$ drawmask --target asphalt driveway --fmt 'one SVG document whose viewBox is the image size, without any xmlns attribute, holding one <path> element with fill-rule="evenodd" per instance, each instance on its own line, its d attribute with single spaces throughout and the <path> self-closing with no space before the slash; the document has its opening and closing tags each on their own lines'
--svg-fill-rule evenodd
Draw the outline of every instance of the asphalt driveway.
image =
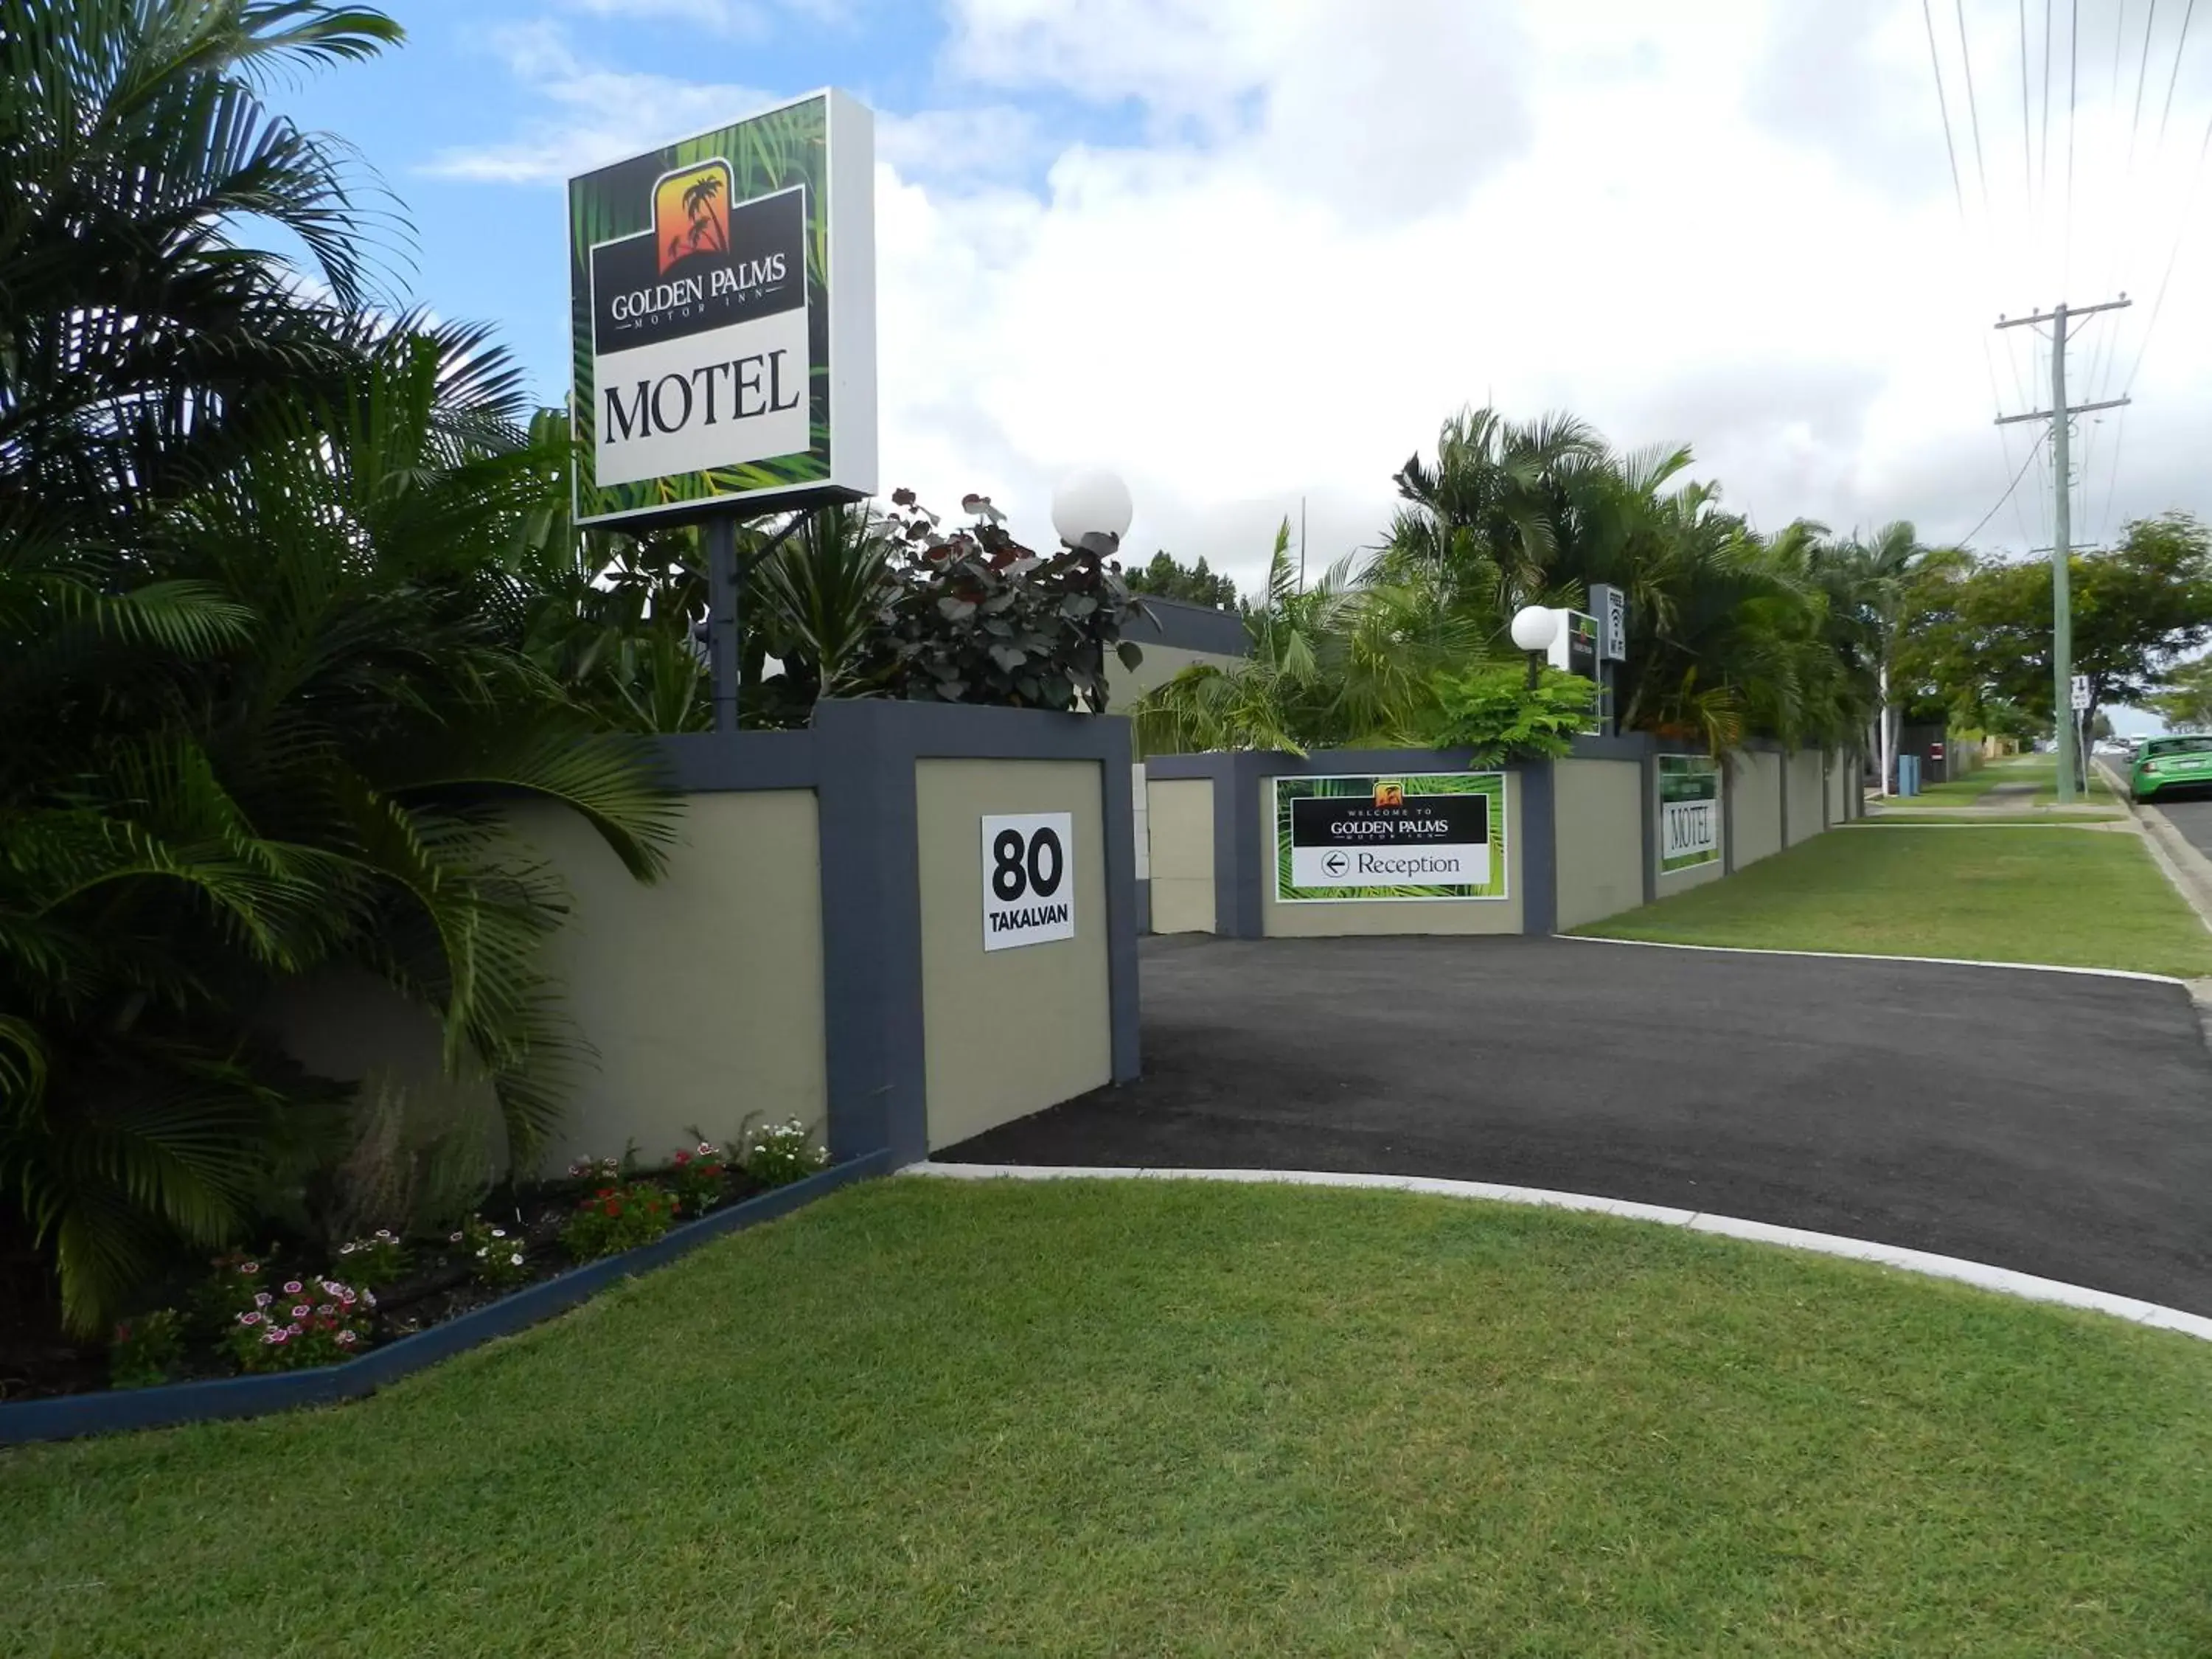
<svg viewBox="0 0 2212 1659">
<path fill-rule="evenodd" d="M 1353 1170 L 1456 1177 L 1600 1194 L 1837 1233 L 1972 1259 L 2212 1315 L 2212 1065 L 2187 994 L 2172 985 L 2026 971 L 1668 950 L 1561 939 L 1222 940 L 1182 935 L 1146 940 L 1142 959 L 1145 1078 L 1008 1125 L 937 1155 L 951 1162 Z"/>
</svg>

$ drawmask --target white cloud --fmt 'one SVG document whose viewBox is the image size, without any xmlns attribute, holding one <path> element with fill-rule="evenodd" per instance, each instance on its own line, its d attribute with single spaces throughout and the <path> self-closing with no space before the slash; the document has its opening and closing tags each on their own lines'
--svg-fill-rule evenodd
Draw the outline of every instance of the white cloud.
<svg viewBox="0 0 2212 1659">
<path fill-rule="evenodd" d="M 972 105 L 882 117 L 878 180 L 884 487 L 911 483 L 942 509 L 981 489 L 1042 538 L 1050 480 L 1064 468 L 1104 462 L 1126 471 L 1139 504 L 1132 552 L 1164 545 L 1256 582 L 1276 524 L 1307 498 L 1315 565 L 1376 536 L 1389 517 L 1392 471 L 1462 403 L 1493 400 L 1516 416 L 1569 407 L 1624 446 L 1687 439 L 1733 504 L 1769 526 L 1808 515 L 1844 528 L 1910 516 L 1938 538 L 1972 529 L 2027 453 L 2025 434 L 1995 434 L 1991 374 L 2008 410 L 2048 383 L 2024 333 L 1991 334 L 1995 313 L 2129 286 L 2144 303 L 2116 320 L 2117 367 L 2093 375 L 2092 335 L 2078 346 L 2075 396 L 2118 392 L 2178 225 L 2191 228 L 2129 420 L 2112 509 L 2104 507 L 2117 424 L 2083 427 L 2082 533 L 2176 504 L 2212 514 L 2212 483 L 2199 462 L 2212 411 L 2212 322 L 2191 301 L 2212 258 L 2212 212 L 2181 213 L 2212 91 L 2185 70 L 2168 142 L 2126 162 L 2126 113 L 2105 103 L 2110 62 L 2083 73 L 2070 257 L 2055 191 L 2032 214 L 2021 166 L 2017 61 L 2006 4 L 1969 5 L 1990 199 L 1969 174 L 1970 229 L 1954 206 L 1917 5 L 1897 0 L 1813 15 L 1793 0 L 1393 0 L 1357 9 L 1318 0 L 953 0 L 940 75 Z M 647 91 L 673 133 L 732 114 L 739 90 L 654 82 Z M 554 56 L 526 73 L 563 112 L 586 110 L 619 76 Z M 527 145 L 445 161 L 459 176 L 562 177 Z M 2033 477 L 1984 537 L 2021 546 L 2048 538 Z M 1954 34 L 1945 60 L 1956 141 L 1970 146 Z M 1073 140 L 1127 112 L 1123 144 Z"/>
<path fill-rule="evenodd" d="M 429 176 L 485 183 L 555 184 L 638 151 L 658 137 L 672 141 L 720 125 L 779 101 L 774 94 L 736 85 L 696 82 L 652 73 L 625 72 L 588 66 L 578 58 L 559 27 L 544 22 L 501 29 L 492 36 L 492 45 L 514 77 L 532 86 L 561 112 L 533 120 L 519 137 L 504 143 L 444 150 L 422 170 Z M 598 0 L 605 9 L 638 0 Z M 641 143 L 641 115 L 649 131 Z"/>
<path fill-rule="evenodd" d="M 842 0 L 562 0 L 568 10 L 603 17 L 619 17 L 697 25 L 728 35 L 757 40 L 772 33 L 782 13 L 793 13 L 815 24 L 844 19 L 846 8 Z"/>
</svg>

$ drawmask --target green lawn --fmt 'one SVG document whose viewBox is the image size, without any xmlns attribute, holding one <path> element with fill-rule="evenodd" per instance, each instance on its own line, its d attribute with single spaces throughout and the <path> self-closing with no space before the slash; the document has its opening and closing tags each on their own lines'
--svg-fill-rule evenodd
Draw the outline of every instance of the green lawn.
<svg viewBox="0 0 2212 1659">
<path fill-rule="evenodd" d="M 316 1414 L 0 1454 L 0 1652 L 29 1655 L 388 1656 L 1279 1654 L 2191 1656 L 2212 1650 L 2212 1348 L 2181 1337 L 1853 1265 L 1630 1222 L 1391 1194 L 1133 1182 L 979 1188 L 907 1180 L 852 1190 L 359 1405 Z"/>
<path fill-rule="evenodd" d="M 1929 824 L 1964 824 L 2004 828 L 2029 827 L 2055 827 L 2124 821 L 2129 815 L 2124 809 L 2098 810 L 2078 808 L 2063 813 L 2034 810 L 2015 813 L 1997 814 L 1988 811 L 1910 811 L 1889 806 L 1850 823 L 1849 827 Z"/>
<path fill-rule="evenodd" d="M 1584 934 L 1705 945 L 1962 957 L 2134 969 L 2193 977 L 2212 975 L 2212 938 L 2131 833 L 2053 828 L 2030 834 L 2016 827 L 1929 828 L 1885 823 L 1878 831 L 1853 830 L 1824 835 L 1713 884 L 1577 930 Z"/>
<path fill-rule="evenodd" d="M 2044 754 L 1994 761 L 1965 779 L 1928 786 L 1905 804 L 1955 805 L 2000 805 L 1985 798 L 1999 785 L 2032 782 L 2039 786 L 2033 796 L 2010 798 L 2015 801 L 2025 799 L 2041 805 L 2056 802 L 2056 757 Z M 2088 793 L 2084 799 L 2112 803 L 2116 798 L 2105 781 L 2093 768 Z"/>
</svg>

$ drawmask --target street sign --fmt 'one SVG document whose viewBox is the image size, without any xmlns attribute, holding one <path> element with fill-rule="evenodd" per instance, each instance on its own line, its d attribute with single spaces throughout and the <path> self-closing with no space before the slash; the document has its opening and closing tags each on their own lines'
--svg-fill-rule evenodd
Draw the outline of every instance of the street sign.
<svg viewBox="0 0 2212 1659">
<path fill-rule="evenodd" d="M 2089 677 L 2084 675 L 2074 675 L 2071 679 L 2071 708 L 2077 712 L 2085 712 L 2091 707 L 2090 685 Z"/>
</svg>

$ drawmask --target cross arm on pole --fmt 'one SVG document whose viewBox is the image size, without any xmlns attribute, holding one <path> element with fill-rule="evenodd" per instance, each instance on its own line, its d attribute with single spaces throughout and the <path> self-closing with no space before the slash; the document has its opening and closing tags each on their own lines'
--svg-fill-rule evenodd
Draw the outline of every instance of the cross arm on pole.
<svg viewBox="0 0 2212 1659">
<path fill-rule="evenodd" d="M 2117 300 L 2088 306 L 2064 307 L 2064 314 L 2069 320 L 2102 312 L 2130 307 L 2134 302 L 2124 296 Z M 2014 318 L 2001 318 L 1995 326 L 2000 330 L 2057 321 L 2057 312 L 2044 312 L 2024 317 Z"/>
<path fill-rule="evenodd" d="M 2086 404 L 2069 404 L 2066 413 L 2070 416 L 2094 411 L 2125 406 L 2132 401 L 2130 398 L 2122 398 Z M 2033 421 L 2047 421 L 2052 417 L 2053 411 L 2047 410 L 2007 416 L 1997 417 L 1996 423 L 2002 425 Z"/>
</svg>

